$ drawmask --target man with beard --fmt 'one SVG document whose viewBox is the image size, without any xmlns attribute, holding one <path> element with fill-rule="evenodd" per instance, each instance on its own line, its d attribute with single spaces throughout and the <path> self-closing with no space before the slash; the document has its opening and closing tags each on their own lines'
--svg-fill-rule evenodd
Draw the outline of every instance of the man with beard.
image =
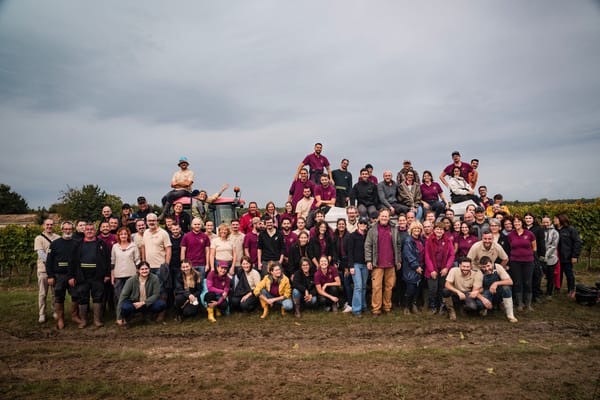
<svg viewBox="0 0 600 400">
<path fill-rule="evenodd" d="M 389 210 L 382 209 L 378 217 L 378 222 L 373 225 L 368 231 L 365 241 L 365 258 L 367 269 L 372 273 L 372 315 L 379 316 L 382 311 L 386 313 L 391 312 L 392 304 L 392 293 L 396 280 L 396 270 L 401 268 L 401 243 L 399 239 L 398 230 L 389 223 Z"/>
<path fill-rule="evenodd" d="M 240 217 L 240 230 L 245 234 L 249 233 L 252 230 L 253 220 L 254 217 L 261 217 L 261 213 L 258 210 L 258 206 L 256 202 L 253 201 L 248 204 L 248 211 Z"/>
<path fill-rule="evenodd" d="M 350 194 L 350 204 L 357 206 L 359 213 L 361 217 L 366 217 L 377 211 L 378 194 L 377 193 L 377 185 L 368 180 L 369 176 L 367 169 L 363 168 L 360 172 L 360 179 L 353 187 Z"/>
<path fill-rule="evenodd" d="M 71 297 L 71 320 L 77 324 L 81 323 L 78 314 L 78 297 L 74 287 L 69 286 L 68 280 L 73 277 L 69 275 L 71 258 L 76 241 L 73 238 L 73 223 L 66 221 L 61 224 L 62 236 L 51 243 L 46 262 L 46 269 L 48 277 L 48 285 L 54 287 L 55 299 L 54 306 L 54 310 L 57 316 L 57 325 L 58 329 L 64 329 L 64 304 L 67 290 Z"/>
<path fill-rule="evenodd" d="M 350 199 L 350 192 L 352 188 L 352 174 L 348 170 L 349 160 L 344 158 L 341 162 L 339 169 L 333 171 L 332 174 L 333 183 L 336 189 L 336 207 L 346 207 Z"/>
<path fill-rule="evenodd" d="M 180 170 L 175 172 L 172 178 L 170 186 L 173 189 L 167 193 L 161 200 L 163 207 L 161 217 L 163 217 L 170 214 L 170 208 L 174 201 L 181 197 L 190 196 L 192 190 L 192 186 L 194 182 L 194 172 L 188 169 L 189 163 L 187 157 L 181 157 L 178 162 Z"/>
<path fill-rule="evenodd" d="M 309 197 L 313 195 L 316 186 L 314 182 L 308 179 L 308 171 L 304 168 L 300 170 L 299 178 L 298 176 L 292 183 L 290 187 L 288 197 L 288 201 L 291 202 L 294 209 L 295 210 L 298 202 L 303 198 L 304 194 L 304 189 L 309 187 L 310 191 L 310 195 Z"/>
<path fill-rule="evenodd" d="M 43 224 L 43 232 L 34 239 L 34 250 L 37 254 L 38 301 L 39 317 L 38 322 L 43 324 L 46 320 L 46 305 L 49 286 L 46 268 L 47 255 L 50 248 L 50 244 L 55 240 L 59 238 L 59 236 L 53 232 L 54 222 L 50 219 L 46 219 Z M 52 304 L 54 304 L 54 294 L 52 290 L 50 290 L 51 298 L 53 299 Z"/>
<path fill-rule="evenodd" d="M 83 240 L 76 243 L 73 251 L 69 284 L 71 286 L 76 286 L 79 298 L 79 314 L 81 321 L 78 326 L 80 328 L 85 328 L 87 324 L 88 303 L 91 295 L 93 303 L 93 318 L 95 327 L 100 327 L 104 325 L 102 316 L 103 310 L 102 300 L 103 302 L 105 284 L 110 281 L 110 253 L 105 242 L 97 238 L 93 222 L 88 222 L 85 227 Z"/>
<path fill-rule="evenodd" d="M 470 249 L 467 256 L 471 261 L 473 270 L 477 270 L 480 269 L 480 261 L 482 257 L 487 256 L 495 263 L 499 260 L 502 267 L 506 269 L 508 262 L 508 257 L 501 245 L 494 241 L 492 232 L 488 228 L 488 230 L 483 231 L 481 240 L 475 243 Z"/>
<path fill-rule="evenodd" d="M 299 165 L 296 172 L 295 176 L 299 176 L 300 172 L 305 166 L 309 166 L 310 178 L 311 181 L 315 182 L 315 184 L 319 184 L 321 175 L 323 175 L 323 170 L 326 169 L 327 171 L 327 175 L 330 180 L 333 180 L 329 161 L 325 156 L 321 155 L 322 149 L 322 144 L 317 142 L 314 146 L 314 153 L 307 155 Z"/>
<path fill-rule="evenodd" d="M 378 199 L 382 206 L 386 208 L 390 211 L 391 215 L 395 215 L 399 214 L 402 207 L 397 198 L 398 188 L 397 184 L 392 179 L 392 171 L 386 170 L 383 174 L 383 182 L 378 183 L 377 187 L 378 195 Z"/>
<path fill-rule="evenodd" d="M 264 228 L 263 221 L 258 217 L 253 217 L 251 223 L 251 230 L 245 235 L 243 245 L 244 250 L 244 254 L 250 258 L 253 268 L 258 269 L 258 238 L 260 233 Z"/>
<path fill-rule="evenodd" d="M 167 293 L 166 286 L 168 278 L 169 267 L 172 255 L 171 241 L 168 233 L 158 225 L 158 217 L 154 214 L 147 215 L 147 222 L 148 228 L 144 233 L 143 237 L 144 245 L 145 260 L 150 266 L 151 272 L 159 277 L 161 285 L 161 294 L 160 296 L 163 301 L 167 301 Z M 157 322 L 162 322 L 165 316 L 165 312 L 161 311 L 157 318 Z"/>
<path fill-rule="evenodd" d="M 284 217 L 281 221 L 281 233 L 283 237 L 284 244 L 283 253 L 283 259 L 282 266 L 284 271 L 288 271 L 289 269 L 288 265 L 289 263 L 288 257 L 290 248 L 298 239 L 298 237 L 291 229 L 292 226 L 290 218 Z"/>
<path fill-rule="evenodd" d="M 274 225 L 273 220 L 269 215 L 264 220 L 266 229 L 259 233 L 258 240 L 258 265 L 259 271 L 263 277 L 269 272 L 267 270 L 269 261 L 274 261 L 281 265 L 283 260 L 283 254 L 285 245 L 281 234 Z"/>
<path fill-rule="evenodd" d="M 204 280 L 209 270 L 209 266 L 210 240 L 206 234 L 202 230 L 202 222 L 200 218 L 193 218 L 191 225 L 191 231 L 185 234 L 181 242 L 180 260 L 186 259 L 190 260 L 192 268 L 199 272 L 201 276 Z"/>
</svg>

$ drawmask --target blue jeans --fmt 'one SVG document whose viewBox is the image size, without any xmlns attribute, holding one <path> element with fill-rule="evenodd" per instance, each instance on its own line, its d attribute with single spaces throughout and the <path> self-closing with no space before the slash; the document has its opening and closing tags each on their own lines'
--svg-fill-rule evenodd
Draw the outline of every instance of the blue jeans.
<svg viewBox="0 0 600 400">
<path fill-rule="evenodd" d="M 126 300 L 122 302 L 121 309 L 121 318 L 125 319 L 136 313 L 152 314 L 156 314 L 166 309 L 167 306 L 165 301 L 158 299 L 148 307 L 145 303 L 142 307 L 136 309 L 131 300 Z"/>
<path fill-rule="evenodd" d="M 304 300 L 304 293 L 302 293 L 298 290 L 294 288 L 292 291 L 292 298 L 300 301 L 300 305 L 301 304 L 307 303 Z M 312 306 L 316 305 L 317 301 L 317 297 L 318 296 L 314 295 L 311 299 L 310 304 Z"/>
<path fill-rule="evenodd" d="M 286 298 L 278 301 L 274 304 L 280 304 L 282 308 L 283 308 L 287 311 L 291 311 L 293 308 L 293 303 L 291 299 L 290 298 Z M 276 297 L 270 293 L 265 289 L 261 289 L 261 295 L 264 295 L 267 299 Z"/>
<path fill-rule="evenodd" d="M 368 270 L 366 264 L 361 264 L 355 263 L 354 266 L 355 274 L 351 275 L 354 285 L 352 300 L 352 312 L 355 314 L 360 314 L 363 310 L 367 309 L 366 295 L 366 291 L 368 275 Z"/>
<path fill-rule="evenodd" d="M 498 305 L 506 298 L 512 298 L 512 293 L 511 286 L 498 286 L 495 294 L 492 294 L 487 288 L 483 291 L 482 295 L 494 305 Z M 480 309 L 484 307 L 482 302 L 478 298 L 476 301 Z"/>
<path fill-rule="evenodd" d="M 197 271 L 197 272 L 201 274 L 201 281 L 203 281 L 206 277 L 207 273 L 205 272 L 206 266 L 192 266 L 193 269 Z"/>
</svg>

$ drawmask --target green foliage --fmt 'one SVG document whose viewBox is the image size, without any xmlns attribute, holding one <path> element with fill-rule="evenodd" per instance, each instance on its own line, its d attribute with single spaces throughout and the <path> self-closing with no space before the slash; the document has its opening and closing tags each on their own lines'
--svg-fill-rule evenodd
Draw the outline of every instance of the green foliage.
<svg viewBox="0 0 600 400">
<path fill-rule="evenodd" d="M 119 196 L 109 194 L 96 185 L 85 185 L 80 189 L 67 187 L 67 190 L 61 192 L 60 198 L 61 202 L 54 205 L 50 208 L 61 215 L 62 218 L 72 220 L 82 219 L 94 221 L 100 217 L 102 208 L 106 205 L 110 206 L 115 214 L 122 207 L 122 201 Z"/>
<path fill-rule="evenodd" d="M 40 226 L 28 226 L 26 227 L 14 225 L 8 225 L 7 227 L 0 229 L 0 263 L 2 275 L 5 275 L 5 268 L 10 275 L 13 269 L 17 270 L 21 267 L 26 266 L 33 267 L 37 261 L 37 256 L 33 249 L 33 245 L 35 237 L 40 234 L 42 230 Z"/>
<path fill-rule="evenodd" d="M 23 197 L 19 194 L 11 191 L 11 186 L 4 184 L 0 184 L 0 214 L 24 214 L 29 212 L 29 208 L 27 203 Z"/>
</svg>

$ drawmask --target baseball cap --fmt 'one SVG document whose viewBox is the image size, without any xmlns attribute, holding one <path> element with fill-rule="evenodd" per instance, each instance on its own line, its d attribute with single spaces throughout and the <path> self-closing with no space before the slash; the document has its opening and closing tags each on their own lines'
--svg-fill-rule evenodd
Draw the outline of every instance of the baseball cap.
<svg viewBox="0 0 600 400">
<path fill-rule="evenodd" d="M 368 224 L 369 222 L 367 218 L 365 217 L 361 217 L 358 219 L 358 223 L 361 224 Z"/>
<path fill-rule="evenodd" d="M 133 208 L 129 205 L 131 204 L 126 203 L 124 204 L 123 204 L 121 209 L 123 210 L 124 209 L 129 209 Z"/>
<path fill-rule="evenodd" d="M 140 204 L 146 203 L 146 198 L 143 196 L 139 196 L 137 199 L 137 203 Z"/>
<path fill-rule="evenodd" d="M 189 166 L 189 162 L 187 158 L 188 157 L 183 156 L 179 158 L 178 165 L 181 165 L 183 163 L 187 163 Z"/>
</svg>

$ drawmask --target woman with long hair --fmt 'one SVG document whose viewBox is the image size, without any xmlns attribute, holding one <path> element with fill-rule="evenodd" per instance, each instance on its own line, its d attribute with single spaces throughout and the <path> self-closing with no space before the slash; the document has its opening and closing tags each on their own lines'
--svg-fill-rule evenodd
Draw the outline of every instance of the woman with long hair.
<svg viewBox="0 0 600 400">
<path fill-rule="evenodd" d="M 511 248 L 511 253 L 509 261 L 510 268 L 509 272 L 513 281 L 513 291 L 517 304 L 517 310 L 522 312 L 526 306 L 529 312 L 534 310 L 531 306 L 532 296 L 532 282 L 534 263 L 534 257 L 536 250 L 536 239 L 533 233 L 525 229 L 524 220 L 518 213 L 513 216 L 513 225 L 514 229 L 508 234 L 508 238 Z"/>
<path fill-rule="evenodd" d="M 138 247 L 131 241 L 131 233 L 127 227 L 122 227 L 118 229 L 116 236 L 118 242 L 113 245 L 111 252 L 111 282 L 114 288 L 114 304 L 118 303 L 120 295 L 126 281 L 137 273 L 137 265 L 140 261 L 140 253 Z"/>
</svg>

